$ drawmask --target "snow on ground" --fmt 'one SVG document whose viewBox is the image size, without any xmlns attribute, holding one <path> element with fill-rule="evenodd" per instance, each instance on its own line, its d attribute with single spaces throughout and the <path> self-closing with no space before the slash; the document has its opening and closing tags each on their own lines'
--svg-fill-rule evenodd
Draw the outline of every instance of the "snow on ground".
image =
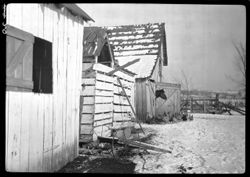
<svg viewBox="0 0 250 177">
<path fill-rule="evenodd" d="M 138 173 L 245 173 L 245 116 L 235 115 L 231 116 L 227 115 L 193 114 L 195 120 L 191 121 L 181 122 L 175 124 L 155 125 L 142 124 L 142 125 L 146 132 L 152 132 L 156 134 L 148 143 L 156 145 L 163 148 L 172 150 L 171 154 L 151 153 L 147 155 L 131 157 L 131 160 L 136 163 L 135 172 Z"/>
</svg>

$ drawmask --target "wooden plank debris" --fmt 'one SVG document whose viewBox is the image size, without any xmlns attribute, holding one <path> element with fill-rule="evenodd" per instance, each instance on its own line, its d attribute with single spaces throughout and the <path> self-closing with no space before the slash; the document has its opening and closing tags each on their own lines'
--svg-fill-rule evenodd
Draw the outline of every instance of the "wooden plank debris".
<svg viewBox="0 0 250 177">
<path fill-rule="evenodd" d="M 122 141 L 115 137 L 106 137 L 98 136 L 98 138 L 99 142 L 112 143 L 112 141 L 114 141 L 113 143 L 122 145 L 126 145 L 125 144 L 131 147 L 136 148 L 140 148 L 154 151 L 158 152 L 167 153 L 172 153 L 171 151 L 166 149 L 160 148 L 156 146 L 149 144 L 137 141 L 132 141 L 134 140 L 130 141 L 129 140 L 127 141 Z"/>
<path fill-rule="evenodd" d="M 127 102 L 128 101 L 134 115 L 136 118 L 136 114 L 134 109 L 125 91 L 125 89 L 124 89 L 120 80 L 118 76 L 117 79 L 119 83 L 120 84 L 122 89 L 124 93 L 126 98 L 127 98 Z M 137 118 L 136 120 L 140 127 L 143 133 L 145 134 L 145 133 L 139 121 L 138 120 Z"/>
<path fill-rule="evenodd" d="M 156 146 L 149 144 L 137 141 L 126 141 L 128 142 L 124 142 L 131 146 L 133 146 L 149 150 L 150 150 L 166 153 L 173 153 L 169 150 L 165 150 L 167 149 L 160 148 Z"/>
<path fill-rule="evenodd" d="M 136 59 L 125 64 L 116 68 L 108 73 L 107 74 L 107 75 L 111 75 L 116 72 L 125 68 L 139 61 L 141 59 L 137 58 L 139 59 Z"/>
</svg>

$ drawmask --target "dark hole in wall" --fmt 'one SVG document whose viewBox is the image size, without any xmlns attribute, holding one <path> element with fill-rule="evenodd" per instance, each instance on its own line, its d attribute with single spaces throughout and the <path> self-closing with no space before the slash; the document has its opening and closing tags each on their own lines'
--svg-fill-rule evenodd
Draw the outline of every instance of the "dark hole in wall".
<svg viewBox="0 0 250 177">
<path fill-rule="evenodd" d="M 98 57 L 98 63 L 101 63 L 110 67 L 111 67 L 111 63 L 112 61 L 111 56 L 109 50 L 109 46 L 108 48 L 107 42 L 103 47 L 99 56 Z"/>
<path fill-rule="evenodd" d="M 156 90 L 156 94 L 155 92 L 156 98 L 160 98 L 159 97 L 165 100 L 167 100 L 167 97 L 165 93 L 164 89 L 159 89 L 161 90 Z"/>
<path fill-rule="evenodd" d="M 43 39 L 36 37 L 35 38 L 33 50 L 33 78 L 34 86 L 33 91 L 36 93 L 52 93 L 52 83 L 53 79 L 52 72 L 52 43 Z"/>
</svg>

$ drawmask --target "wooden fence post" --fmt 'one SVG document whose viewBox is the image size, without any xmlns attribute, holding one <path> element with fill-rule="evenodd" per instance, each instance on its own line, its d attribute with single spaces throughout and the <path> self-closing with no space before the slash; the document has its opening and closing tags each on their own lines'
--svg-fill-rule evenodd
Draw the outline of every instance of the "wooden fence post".
<svg viewBox="0 0 250 177">
<path fill-rule="evenodd" d="M 191 109 L 191 114 L 193 111 L 193 98 L 191 97 L 190 101 L 191 101 L 190 105 Z"/>
<path fill-rule="evenodd" d="M 203 112 L 206 113 L 206 107 L 205 100 L 203 100 Z"/>
</svg>

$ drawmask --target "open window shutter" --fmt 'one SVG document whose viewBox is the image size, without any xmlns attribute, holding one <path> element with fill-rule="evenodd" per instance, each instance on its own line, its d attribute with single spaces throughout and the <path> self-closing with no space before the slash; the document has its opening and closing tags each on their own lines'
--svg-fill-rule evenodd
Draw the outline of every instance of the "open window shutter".
<svg viewBox="0 0 250 177">
<path fill-rule="evenodd" d="M 7 90 L 16 90 L 31 91 L 33 88 L 32 72 L 33 62 L 33 50 L 34 36 L 31 34 L 23 31 L 14 27 L 8 25 L 7 28 L 6 50 L 6 75 L 7 79 L 6 80 Z"/>
</svg>

